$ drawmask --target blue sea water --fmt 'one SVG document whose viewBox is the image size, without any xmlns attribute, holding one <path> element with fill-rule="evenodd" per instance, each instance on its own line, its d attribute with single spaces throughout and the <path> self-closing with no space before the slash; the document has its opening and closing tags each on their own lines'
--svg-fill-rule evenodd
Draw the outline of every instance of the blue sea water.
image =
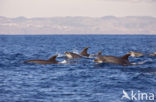
<svg viewBox="0 0 156 102">
<path fill-rule="evenodd" d="M 156 57 L 150 57 L 147 55 L 156 51 L 156 36 L 152 35 L 12 35 L 1 35 L 0 38 L 0 102 L 134 102 L 126 99 L 121 99 L 122 95 L 123 95 L 122 91 L 125 90 L 129 93 L 132 90 L 136 92 L 147 92 L 156 93 Z M 147 56 L 136 58 L 129 57 L 130 62 L 137 63 L 144 62 L 143 64 L 131 66 L 123 66 L 107 64 L 96 64 L 93 62 L 94 58 L 86 59 L 79 59 L 73 63 L 69 64 L 60 64 L 56 65 L 54 64 L 46 65 L 32 64 L 28 64 L 22 63 L 26 60 L 37 59 L 47 59 L 56 54 L 60 56 L 56 59 L 60 62 L 64 60 L 63 56 L 65 51 L 69 51 L 79 53 L 85 46 L 90 46 L 88 53 L 92 54 L 96 54 L 98 51 L 102 51 L 104 56 L 105 55 L 122 56 L 130 51 L 135 51 L 145 53 Z M 143 101 L 133 101 L 135 102 L 149 102 L 143 99 Z M 148 101 L 153 102 L 155 101 Z"/>
</svg>

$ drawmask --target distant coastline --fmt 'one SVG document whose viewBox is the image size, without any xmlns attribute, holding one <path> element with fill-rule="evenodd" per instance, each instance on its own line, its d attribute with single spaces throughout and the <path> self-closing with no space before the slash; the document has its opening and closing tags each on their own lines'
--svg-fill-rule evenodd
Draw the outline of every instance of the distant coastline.
<svg viewBox="0 0 156 102">
<path fill-rule="evenodd" d="M 24 18 L 26 17 L 9 18 L 0 16 L 0 35 L 156 35 L 156 28 L 155 30 L 156 24 L 156 17 L 142 16 L 130 16 L 124 17 L 106 16 L 97 18 L 93 17 L 83 17 L 79 16 L 73 17 L 61 17 L 41 18 Z"/>
</svg>

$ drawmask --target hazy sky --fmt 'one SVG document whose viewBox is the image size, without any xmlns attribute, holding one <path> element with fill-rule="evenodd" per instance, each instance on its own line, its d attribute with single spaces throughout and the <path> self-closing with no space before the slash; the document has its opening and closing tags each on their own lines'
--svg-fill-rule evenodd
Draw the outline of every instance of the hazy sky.
<svg viewBox="0 0 156 102">
<path fill-rule="evenodd" d="M 30 17 L 43 17 L 70 16 L 88 16 L 93 17 L 112 16 L 152 16 L 156 17 L 156 0 L 0 0 L 0 16 L 13 17 L 21 16 Z"/>
</svg>

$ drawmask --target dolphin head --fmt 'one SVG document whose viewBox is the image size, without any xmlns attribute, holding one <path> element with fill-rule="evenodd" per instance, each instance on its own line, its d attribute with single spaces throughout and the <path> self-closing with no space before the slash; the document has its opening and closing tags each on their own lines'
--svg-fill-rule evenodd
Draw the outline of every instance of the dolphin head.
<svg viewBox="0 0 156 102">
<path fill-rule="evenodd" d="M 66 58 L 71 58 L 69 59 L 73 58 L 72 53 L 70 52 L 64 52 L 64 54 L 68 57 Z"/>
<path fill-rule="evenodd" d="M 127 54 L 130 54 L 130 56 L 135 57 L 135 52 L 133 51 L 131 51 Z"/>
<path fill-rule="evenodd" d="M 130 56 L 135 57 L 139 57 L 145 55 L 143 53 L 132 51 L 129 52 Z"/>
<path fill-rule="evenodd" d="M 95 58 L 93 62 L 98 63 L 103 63 L 103 60 L 99 57 L 96 58 L 96 60 Z"/>
</svg>

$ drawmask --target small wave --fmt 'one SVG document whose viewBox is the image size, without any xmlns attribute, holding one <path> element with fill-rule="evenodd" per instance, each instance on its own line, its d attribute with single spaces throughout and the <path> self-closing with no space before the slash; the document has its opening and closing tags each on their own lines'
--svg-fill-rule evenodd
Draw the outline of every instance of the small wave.
<svg viewBox="0 0 156 102">
<path fill-rule="evenodd" d="M 74 53 L 79 54 L 78 50 L 75 49 L 71 51 Z"/>
<path fill-rule="evenodd" d="M 90 58 L 96 58 L 98 56 L 94 54 L 90 54 L 89 57 Z"/>
<path fill-rule="evenodd" d="M 133 65 L 140 65 L 153 62 L 152 60 L 143 60 L 145 61 L 141 61 L 137 63 L 130 63 Z"/>
</svg>

